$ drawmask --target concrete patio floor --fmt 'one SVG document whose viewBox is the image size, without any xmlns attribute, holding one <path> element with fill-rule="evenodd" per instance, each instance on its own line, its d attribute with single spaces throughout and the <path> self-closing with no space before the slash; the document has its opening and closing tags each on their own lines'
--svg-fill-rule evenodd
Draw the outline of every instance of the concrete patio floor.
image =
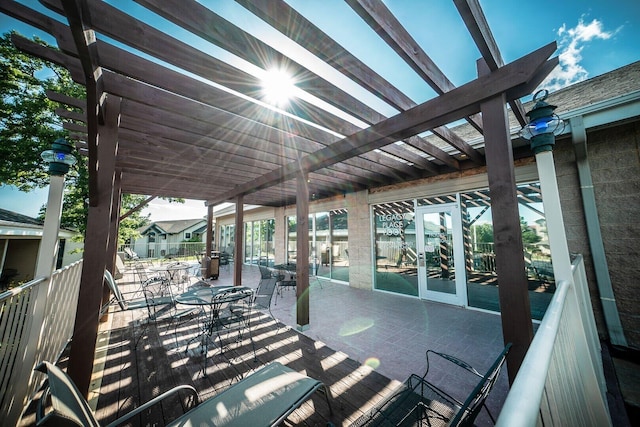
<svg viewBox="0 0 640 427">
<path fill-rule="evenodd" d="M 353 288 L 348 285 L 316 280 L 313 276 L 310 281 L 310 319 L 308 327 L 303 334 L 347 355 L 353 360 L 372 367 L 387 378 L 403 381 L 413 373 L 422 375 L 427 367 L 425 354 L 428 349 L 451 354 L 464 360 L 484 374 L 504 347 L 500 315 L 473 310 L 382 292 L 375 292 Z M 285 288 L 272 302 L 272 312 L 276 318 L 286 325 L 296 328 L 296 298 L 293 288 Z M 470 390 L 474 387 L 455 373 L 432 364 L 429 375 L 433 380 Z M 507 373 L 505 368 L 487 402 L 489 408 L 494 416 L 498 414 L 508 391 Z M 257 266 L 243 265 L 242 285 L 256 287 L 260 278 Z M 219 279 L 210 282 L 221 285 L 233 283 L 232 268 L 221 268 Z M 477 420 L 477 425 L 492 425 L 484 409 Z"/>
</svg>

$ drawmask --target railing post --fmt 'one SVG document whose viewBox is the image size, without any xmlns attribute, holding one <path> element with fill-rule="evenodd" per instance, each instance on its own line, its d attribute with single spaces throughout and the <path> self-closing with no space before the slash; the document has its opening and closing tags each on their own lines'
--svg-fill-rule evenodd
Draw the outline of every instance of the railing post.
<svg viewBox="0 0 640 427">
<path fill-rule="evenodd" d="M 51 175 L 45 220 L 41 242 L 39 248 L 35 274 L 35 278 L 46 277 L 46 282 L 33 288 L 31 292 L 31 300 L 28 318 L 23 337 L 20 342 L 19 358 L 20 362 L 20 376 L 21 380 L 16 382 L 13 394 L 16 398 L 9 411 L 7 425 L 16 425 L 28 400 L 27 391 L 34 375 L 33 369 L 38 361 L 35 360 L 41 346 L 42 328 L 44 316 L 51 284 L 51 275 L 54 270 L 57 257 L 58 239 L 63 199 L 64 175 Z"/>
</svg>

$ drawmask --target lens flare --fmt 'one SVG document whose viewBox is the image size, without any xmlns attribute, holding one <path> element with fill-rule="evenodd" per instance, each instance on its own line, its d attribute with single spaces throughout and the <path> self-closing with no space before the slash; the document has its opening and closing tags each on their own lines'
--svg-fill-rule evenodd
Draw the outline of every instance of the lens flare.
<svg viewBox="0 0 640 427">
<path fill-rule="evenodd" d="M 263 93 L 265 97 L 265 101 L 273 105 L 281 107 L 287 105 L 290 99 L 294 97 L 295 87 L 295 82 L 289 73 L 285 69 L 272 68 L 274 69 L 267 70 L 262 79 Z"/>
<path fill-rule="evenodd" d="M 380 361 L 378 358 L 374 357 L 370 357 L 365 360 L 364 365 L 368 366 L 375 370 L 376 369 L 380 366 Z"/>
<path fill-rule="evenodd" d="M 339 335 L 344 337 L 354 335 L 362 332 L 372 327 L 374 323 L 372 319 L 359 317 L 360 318 L 354 318 L 347 321 L 341 326 L 339 331 Z"/>
</svg>

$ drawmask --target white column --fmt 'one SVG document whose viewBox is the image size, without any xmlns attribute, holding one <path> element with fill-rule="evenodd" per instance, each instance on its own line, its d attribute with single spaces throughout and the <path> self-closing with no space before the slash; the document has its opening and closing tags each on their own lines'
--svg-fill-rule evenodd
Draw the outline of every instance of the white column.
<svg viewBox="0 0 640 427">
<path fill-rule="evenodd" d="M 556 283 L 562 280 L 572 281 L 572 271 L 560 200 L 552 151 L 542 151 L 536 155 L 536 160 L 541 189 L 542 197 L 550 247 L 552 258 L 554 275 Z"/>
<path fill-rule="evenodd" d="M 49 277 L 55 268 L 55 262 L 57 258 L 58 240 L 63 200 L 63 194 L 65 178 L 64 176 L 51 175 L 47 206 L 41 243 L 39 249 L 35 273 L 35 277 Z"/>
</svg>

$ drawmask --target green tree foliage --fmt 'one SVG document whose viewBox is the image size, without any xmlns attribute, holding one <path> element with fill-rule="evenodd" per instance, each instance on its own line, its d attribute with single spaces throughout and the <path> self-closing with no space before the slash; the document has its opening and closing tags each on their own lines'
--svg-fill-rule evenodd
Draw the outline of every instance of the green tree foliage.
<svg viewBox="0 0 640 427">
<path fill-rule="evenodd" d="M 521 229 L 523 244 L 525 246 L 534 244 L 540 242 L 541 238 L 536 232 L 533 228 L 529 227 L 524 217 L 520 217 Z"/>
<path fill-rule="evenodd" d="M 0 164 L 0 183 L 16 186 L 20 190 L 26 192 L 49 185 L 49 177 L 46 165 L 40 157 L 41 153 L 50 148 L 53 141 L 59 138 L 67 138 L 68 134 L 62 127 L 61 119 L 55 114 L 55 108 L 60 106 L 46 98 L 46 89 L 78 98 L 84 98 L 84 88 L 73 82 L 67 70 L 20 52 L 15 47 L 11 41 L 11 33 L 4 33 L 0 39 L 0 156 L 3 160 Z M 84 232 L 87 213 L 86 205 L 88 176 L 85 163 L 80 159 L 66 176 L 65 196 L 62 215 L 62 226 L 75 229 Z M 35 42 L 48 45 L 36 37 Z M 39 213 L 44 218 L 44 206 Z"/>
<path fill-rule="evenodd" d="M 55 139 L 68 136 L 62 128 L 60 119 L 55 113 L 56 104 L 47 99 L 45 91 L 51 90 L 79 98 L 84 98 L 84 88 L 74 83 L 66 70 L 20 52 L 14 46 L 11 41 L 11 33 L 4 33 L 0 39 L 0 155 L 3 160 L 0 164 L 0 183 L 14 185 L 23 192 L 46 186 L 49 181 L 48 174 L 40 155 L 44 150 L 49 149 L 51 144 Z M 81 165 L 73 168 L 68 175 L 68 180 L 73 180 L 78 176 L 77 170 Z M 46 45 L 42 40 L 35 38 L 35 42 Z"/>
<path fill-rule="evenodd" d="M 520 222 L 523 245 L 526 246 L 540 242 L 541 238 L 533 228 L 529 227 L 524 217 L 520 217 Z M 476 238 L 478 243 L 493 243 L 494 241 L 492 224 L 488 223 L 481 223 L 483 224 L 474 225 Z"/>
<path fill-rule="evenodd" d="M 50 184 L 46 165 L 39 155 L 50 147 L 52 142 L 59 138 L 68 138 L 68 133 L 63 129 L 61 119 L 54 111 L 61 106 L 47 99 L 46 91 L 49 90 L 80 99 L 85 99 L 85 87 L 73 82 L 67 70 L 18 51 L 11 41 L 11 33 L 4 33 L 0 39 L 0 159 L 0 185 L 15 185 L 19 190 L 28 192 L 36 188 L 41 188 Z M 78 230 L 84 235 L 88 210 L 88 172 L 85 158 L 75 153 L 78 161 L 67 174 L 61 224 L 65 227 Z M 138 237 L 138 228 L 149 223 L 149 216 L 144 217 L 139 212 L 135 212 L 120 223 L 119 243 L 123 243 L 133 237 Z M 121 214 L 128 211 L 145 200 L 146 196 L 123 195 Z M 39 215 L 40 219 L 44 219 L 46 206 L 42 206 Z M 34 42 L 47 46 L 46 42 L 35 37 Z M 184 203 L 184 199 L 166 199 L 172 202 Z"/>
<path fill-rule="evenodd" d="M 493 232 L 493 228 L 492 224 L 486 223 L 481 223 L 483 224 L 474 225 L 475 230 L 474 232 L 478 243 L 491 243 L 494 241 Z"/>
<path fill-rule="evenodd" d="M 120 222 L 119 231 L 119 245 L 128 243 L 140 237 L 139 229 L 151 223 L 149 215 L 143 216 L 137 211 L 127 217 Z M 124 194 L 122 197 L 121 210 L 121 215 L 136 207 L 146 199 L 146 196 Z"/>
</svg>

